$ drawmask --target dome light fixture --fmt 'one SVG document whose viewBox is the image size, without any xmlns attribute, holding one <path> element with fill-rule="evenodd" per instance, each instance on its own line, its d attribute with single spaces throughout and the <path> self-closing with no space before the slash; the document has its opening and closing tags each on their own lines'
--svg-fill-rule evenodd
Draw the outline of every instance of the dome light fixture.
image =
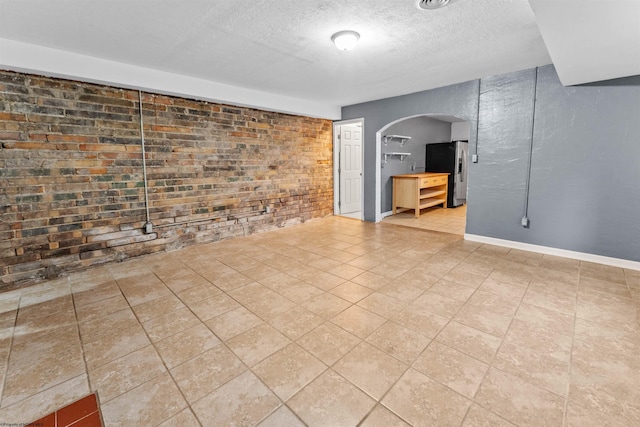
<svg viewBox="0 0 640 427">
<path fill-rule="evenodd" d="M 337 48 L 345 51 L 353 49 L 356 45 L 360 37 L 359 33 L 349 30 L 338 32 L 332 35 L 331 39 Z"/>
<path fill-rule="evenodd" d="M 425 10 L 430 10 L 439 9 L 444 7 L 451 3 L 455 2 L 457 0 L 418 0 L 418 7 Z"/>
</svg>

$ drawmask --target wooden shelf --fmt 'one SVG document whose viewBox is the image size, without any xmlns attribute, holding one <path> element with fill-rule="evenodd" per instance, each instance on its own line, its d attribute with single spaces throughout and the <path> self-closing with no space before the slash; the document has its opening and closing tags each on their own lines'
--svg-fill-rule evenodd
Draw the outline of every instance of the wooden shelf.
<svg viewBox="0 0 640 427">
<path fill-rule="evenodd" d="M 447 190 L 439 189 L 421 189 L 420 194 L 420 198 L 422 199 L 429 198 L 433 198 L 442 195 L 444 195 L 445 197 L 441 198 L 442 199 L 446 199 Z"/>
<path fill-rule="evenodd" d="M 448 182 L 448 173 L 423 173 L 421 174 L 410 174 L 393 176 L 393 214 L 395 215 L 399 208 L 415 209 L 415 217 L 419 217 L 421 209 L 442 205 L 445 209 L 447 206 Z"/>
</svg>

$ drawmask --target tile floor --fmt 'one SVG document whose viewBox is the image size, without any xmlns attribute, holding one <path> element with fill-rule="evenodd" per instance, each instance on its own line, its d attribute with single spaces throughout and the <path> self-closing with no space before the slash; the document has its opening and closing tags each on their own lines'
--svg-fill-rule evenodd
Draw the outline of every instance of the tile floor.
<svg viewBox="0 0 640 427">
<path fill-rule="evenodd" d="M 464 235 L 466 222 L 466 204 L 458 207 L 446 209 L 438 207 L 423 209 L 420 216 L 416 218 L 413 210 L 407 210 L 384 218 L 382 222 L 393 224 L 449 233 Z"/>
<path fill-rule="evenodd" d="M 47 283 L 0 294 L 0 423 L 28 423 L 96 391 L 106 426 L 217 426 L 240 425 L 281 426 L 528 426 L 640 426 L 640 272 L 467 242 L 458 235 L 331 217 L 267 233 L 153 255 L 96 268 Z"/>
</svg>

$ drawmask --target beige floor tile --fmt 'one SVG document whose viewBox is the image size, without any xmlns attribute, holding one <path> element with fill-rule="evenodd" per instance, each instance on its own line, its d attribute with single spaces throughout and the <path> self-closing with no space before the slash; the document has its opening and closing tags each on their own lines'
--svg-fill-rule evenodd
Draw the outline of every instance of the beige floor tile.
<svg viewBox="0 0 640 427">
<path fill-rule="evenodd" d="M 110 298 L 118 296 L 122 296 L 122 292 L 115 281 L 111 280 L 110 281 L 93 285 L 92 281 L 85 282 L 85 284 L 91 284 L 91 286 L 84 286 L 78 290 L 74 290 L 73 294 L 74 304 L 77 308 L 104 300 Z"/>
<path fill-rule="evenodd" d="M 249 366 L 253 366 L 267 357 L 289 344 L 290 340 L 269 325 L 264 324 L 255 327 L 227 341 L 229 348 L 245 363 Z"/>
<path fill-rule="evenodd" d="M 475 358 L 486 363 L 490 363 L 497 351 L 502 341 L 501 339 L 476 329 L 460 323 L 452 321 L 444 328 L 436 338 L 436 340 Z"/>
<path fill-rule="evenodd" d="M 325 319 L 329 319 L 352 305 L 349 302 L 329 293 L 326 292 L 309 300 L 301 304 L 306 309 L 320 316 Z"/>
<path fill-rule="evenodd" d="M 347 353 L 359 343 L 360 339 L 329 322 L 327 322 L 298 339 L 297 343 L 316 357 L 329 366 L 333 365 L 337 360 Z"/>
<path fill-rule="evenodd" d="M 396 415 L 383 406 L 378 404 L 362 423 L 359 425 L 362 427 L 409 427 L 409 425 Z"/>
<path fill-rule="evenodd" d="M 318 326 L 324 322 L 324 319 L 300 306 L 297 306 L 270 319 L 270 324 L 290 339 L 295 340 Z"/>
<path fill-rule="evenodd" d="M 424 291 L 424 289 L 407 283 L 401 283 L 396 281 L 379 289 L 378 292 L 406 303 L 410 303 L 420 296 Z"/>
<path fill-rule="evenodd" d="M 470 401 L 417 371 L 410 369 L 405 373 L 384 398 L 381 403 L 402 418 L 414 426 L 455 425 L 460 425 L 471 403 Z"/>
<path fill-rule="evenodd" d="M 599 408 L 595 407 L 587 408 L 579 405 L 569 400 L 566 412 L 566 421 L 565 425 L 568 427 L 601 427 L 599 426 L 624 427 L 638 425 L 637 419 L 627 418 L 619 413 L 610 413 L 604 408 Z"/>
<path fill-rule="evenodd" d="M 313 273 L 303 279 L 304 281 L 325 291 L 327 291 L 345 282 L 347 280 L 345 279 L 326 272 L 316 271 L 318 273 Z"/>
<path fill-rule="evenodd" d="M 333 367 L 334 370 L 364 391 L 376 400 L 380 399 L 407 369 L 407 365 L 379 350 L 369 344 L 362 342 L 337 362 Z"/>
<path fill-rule="evenodd" d="M 265 322 L 242 306 L 215 317 L 207 321 L 206 324 L 220 339 L 226 341 L 252 328 L 260 325 Z"/>
<path fill-rule="evenodd" d="M 187 308 L 183 308 L 154 318 L 148 321 L 142 323 L 142 325 L 152 342 L 157 342 L 175 334 L 197 325 L 200 324 L 200 320 Z"/>
<path fill-rule="evenodd" d="M 562 425 L 564 403 L 564 399 L 552 393 L 537 387 L 514 376 L 493 368 L 491 368 L 476 395 L 475 402 L 508 420 L 522 426 L 555 426 Z"/>
<path fill-rule="evenodd" d="M 129 305 L 123 295 L 118 295 L 95 302 L 76 307 L 76 312 L 78 321 L 85 322 L 104 316 L 123 310 L 128 309 Z"/>
<path fill-rule="evenodd" d="M 226 292 L 239 288 L 255 281 L 252 278 L 248 277 L 241 273 L 236 272 L 236 273 L 229 274 L 221 277 L 217 277 L 213 279 L 213 284 L 219 289 Z"/>
<path fill-rule="evenodd" d="M 105 424 L 109 426 L 144 425 L 157 425 L 182 411 L 187 405 L 175 384 L 168 373 L 164 373 L 106 403 L 101 403 L 101 410 Z"/>
<path fill-rule="evenodd" d="M 523 299 L 525 303 L 545 308 L 569 315 L 573 315 L 575 313 L 577 300 L 575 293 L 573 295 L 563 291 L 557 291 L 551 290 L 547 287 L 540 286 L 533 282 L 528 289 Z"/>
<path fill-rule="evenodd" d="M 101 402 L 107 402 L 127 391 L 161 374 L 166 371 L 162 361 L 155 350 L 152 346 L 148 346 L 105 364 L 97 368 L 89 370 L 89 379 L 93 390 L 97 391 L 100 397 Z"/>
<path fill-rule="evenodd" d="M 176 367 L 171 369 L 171 373 L 185 397 L 192 404 L 201 398 L 242 373 L 246 370 L 246 366 L 229 350 L 224 345 L 219 345 L 203 353 Z"/>
<path fill-rule="evenodd" d="M 384 318 L 357 306 L 352 306 L 338 314 L 331 319 L 330 321 L 356 336 L 363 339 L 367 337 L 377 329 L 385 322 Z"/>
<path fill-rule="evenodd" d="M 431 312 L 422 308 L 411 305 L 409 305 L 402 310 L 401 312 L 394 316 L 393 320 L 402 325 L 429 338 L 434 338 L 442 329 L 447 323 L 449 319 Z"/>
<path fill-rule="evenodd" d="M 353 282 L 346 282 L 330 290 L 329 292 L 337 296 L 354 304 L 371 294 L 373 291 L 372 289 L 359 285 Z"/>
<path fill-rule="evenodd" d="M 448 282 L 456 283 L 467 287 L 478 288 L 483 282 L 488 274 L 475 274 L 466 270 L 459 268 L 460 264 L 454 268 L 442 278 L 443 281 Z"/>
<path fill-rule="evenodd" d="M 65 382 L 82 374 L 85 372 L 84 363 L 81 350 L 78 346 L 73 346 L 69 350 L 46 356 L 36 363 L 15 368 L 9 367 L 6 373 L 5 384 L 2 397 L 2 406 L 3 408 L 21 401 L 39 393 L 49 388 Z"/>
<path fill-rule="evenodd" d="M 290 409 L 285 406 L 281 406 L 268 416 L 268 417 L 258 424 L 259 427 L 305 427 L 305 425 Z"/>
<path fill-rule="evenodd" d="M 460 284 L 456 282 L 450 280 L 444 279 L 439 280 L 427 290 L 431 292 L 439 294 L 443 296 L 463 302 L 466 302 L 476 290 L 476 288 Z"/>
<path fill-rule="evenodd" d="M 298 285 L 304 283 L 302 280 L 292 276 L 285 273 L 280 273 L 261 280 L 259 283 L 265 286 L 274 291 L 279 292 L 291 286 Z"/>
<path fill-rule="evenodd" d="M 153 275 L 154 279 L 145 278 L 144 282 L 140 281 L 135 281 L 125 283 L 117 282 L 122 292 L 131 306 L 142 304 L 172 294 L 171 290 L 167 287 L 158 279 Z"/>
<path fill-rule="evenodd" d="M 132 309 L 139 321 L 144 322 L 167 313 L 175 311 L 186 307 L 174 294 L 173 294 L 139 305 L 133 306 Z"/>
<path fill-rule="evenodd" d="M 425 336 L 404 327 L 392 321 L 388 321 L 365 340 L 366 341 L 381 350 L 407 364 L 411 364 L 429 343 L 431 339 Z"/>
<path fill-rule="evenodd" d="M 301 283 L 291 286 L 279 291 L 280 294 L 285 297 L 297 304 L 300 304 L 325 292 L 320 289 L 310 284 L 301 282 Z"/>
<path fill-rule="evenodd" d="M 359 275 L 363 273 L 365 270 L 361 268 L 351 265 L 345 264 L 341 265 L 333 268 L 327 271 L 329 273 L 344 279 L 346 280 L 350 280 Z M 351 259 L 356 258 L 351 254 L 350 253 Z"/>
<path fill-rule="evenodd" d="M 79 325 L 82 341 L 86 343 L 98 339 L 104 335 L 114 333 L 114 332 L 130 328 L 139 324 L 135 316 L 129 308 L 104 316 L 92 319 L 85 322 L 80 322 Z"/>
<path fill-rule="evenodd" d="M 552 392 L 559 396 L 565 396 L 568 388 L 569 378 L 570 343 L 568 347 L 563 348 L 559 346 L 553 349 L 536 346 L 533 340 L 529 340 L 527 345 L 523 345 L 522 340 L 510 340 L 506 338 L 496 356 L 493 366 L 503 371 L 521 378 L 530 383 Z"/>
<path fill-rule="evenodd" d="M 308 426 L 357 425 L 375 405 L 375 401 L 355 386 L 331 370 L 327 370 L 301 391 L 288 401 L 288 405 Z"/>
<path fill-rule="evenodd" d="M 605 415 L 617 416 L 632 421 L 629 425 L 637 425 L 640 421 L 640 392 L 637 387 L 640 382 L 640 363 L 636 352 L 628 352 L 608 346 L 604 346 L 575 339 L 572 356 L 571 381 L 569 395 L 570 401 L 576 404 Z"/>
<path fill-rule="evenodd" d="M 178 333 L 156 343 L 156 348 L 162 359 L 168 368 L 176 366 L 221 343 L 221 341 L 202 323 Z"/>
<path fill-rule="evenodd" d="M 520 300 L 527 290 L 527 285 L 500 282 L 496 280 L 490 276 L 486 279 L 478 289 L 480 291 L 487 292 L 502 296 L 506 298 Z"/>
<path fill-rule="evenodd" d="M 195 426 L 199 426 L 199 422 L 191 410 L 187 408 L 158 425 L 161 427 L 180 427 Z"/>
<path fill-rule="evenodd" d="M 69 325 L 72 325 L 76 322 L 73 310 L 65 310 L 41 317 L 29 318 L 23 317 L 21 323 L 16 318 L 15 326 L 18 333 L 25 331 L 31 331 L 47 329 L 52 329 L 53 324 L 56 328 Z M 13 315 L 9 313 L 9 319 L 13 327 L 13 323 L 12 321 Z M 19 316 L 19 310 L 18 312 L 18 318 Z"/>
<path fill-rule="evenodd" d="M 254 425 L 264 419 L 282 404 L 277 397 L 252 373 L 247 371 L 201 399 L 192 405 L 193 410 L 203 426 L 216 425 L 226 426 L 235 425 Z"/>
<path fill-rule="evenodd" d="M 640 363 L 637 356 L 640 349 L 640 272 L 470 242 L 451 234 L 330 217 L 289 228 L 149 256 L 71 274 L 67 277 L 4 293 L 0 308 L 0 420 L 32 421 L 83 396 L 100 381 L 107 392 L 101 394 L 106 425 L 130 425 L 133 420 L 152 425 L 211 425 L 215 417 L 197 420 L 171 381 L 174 377 L 191 405 L 215 393 L 219 404 L 230 395 L 229 416 L 244 405 L 239 386 L 218 391 L 247 371 L 247 365 L 218 339 L 226 340 L 248 362 L 264 368 L 274 379 L 251 379 L 258 388 L 272 387 L 280 393 L 313 396 L 313 384 L 332 374 L 339 388 L 364 389 L 378 398 L 389 366 L 415 363 L 410 376 L 401 377 L 382 399 L 385 404 L 408 380 L 422 382 L 415 394 L 396 405 L 411 415 L 414 401 L 422 418 L 413 420 L 384 406 L 360 391 L 367 408 L 358 412 L 352 425 L 461 424 L 458 416 L 451 422 L 432 421 L 448 411 L 427 402 L 440 399 L 471 405 L 461 394 L 472 396 L 481 371 L 466 372 L 465 365 L 491 366 L 464 420 L 464 425 L 561 424 L 565 396 L 569 396 L 563 425 L 640 425 Z M 268 425 L 303 425 L 305 420 L 268 389 L 273 405 L 248 423 Z M 465 220 L 444 215 L 459 209 L 436 209 L 428 219 L 434 227 L 462 230 Z M 329 389 L 338 399 L 321 397 L 313 414 L 320 414 L 332 405 L 341 406 L 340 393 Z M 305 370 L 320 365 L 325 373 L 307 379 Z M 139 355 L 154 348 L 161 355 L 147 359 Z M 422 401 L 420 389 L 435 390 Z M 372 368 L 379 355 L 388 362 Z M 159 376 L 136 387 L 159 369 Z M 209 415 L 217 406 L 202 403 Z M 336 414 L 319 419 L 329 423 Z M 155 340 L 152 344 L 141 321 Z M 157 384 L 145 392 L 144 385 Z M 163 377 L 170 382 L 156 384 Z M 230 422 L 242 423 L 242 416 Z"/>
<path fill-rule="evenodd" d="M 625 283 L 618 283 L 607 280 L 603 280 L 580 276 L 578 288 L 580 292 L 600 292 L 612 295 L 628 298 L 631 296 L 628 288 Z"/>
<path fill-rule="evenodd" d="M 281 400 L 286 401 L 325 370 L 327 366 L 296 344 L 292 343 L 280 350 L 253 367 L 253 371 Z"/>
<path fill-rule="evenodd" d="M 263 285 L 257 282 L 253 282 L 249 284 L 239 288 L 237 288 L 228 292 L 228 295 L 241 304 L 247 304 L 247 303 L 257 299 L 261 299 L 269 295 L 275 294 L 275 292 Z"/>
<path fill-rule="evenodd" d="M 269 320 L 274 317 L 287 311 L 296 306 L 296 304 L 288 299 L 272 291 L 258 299 L 253 300 L 244 304 L 246 308 L 247 308 L 255 314 L 265 320 Z"/>
<path fill-rule="evenodd" d="M 464 303 L 458 300 L 447 297 L 431 291 L 429 290 L 416 299 L 412 304 L 448 318 L 452 318 L 457 313 Z"/>
<path fill-rule="evenodd" d="M 0 408 L 0 419 L 3 423 L 20 425 L 21 426 L 39 419 L 85 396 L 90 393 L 87 375 L 83 374 L 49 388 L 7 407 Z"/>
<path fill-rule="evenodd" d="M 481 289 L 485 285 L 484 284 L 471 296 L 466 304 L 487 309 L 494 313 L 506 316 L 514 316 L 526 288 L 522 288 L 521 293 L 517 296 L 504 296 L 497 293 L 487 292 Z M 487 279 L 486 283 L 492 279 Z"/>
<path fill-rule="evenodd" d="M 5 362 L 9 355 L 9 350 L 11 350 L 11 355 L 8 366 L 11 370 L 21 368 L 30 364 L 39 363 L 60 353 L 67 352 L 72 349 L 80 350 L 79 346 L 80 342 L 78 330 L 76 325 L 70 325 L 57 328 L 50 333 L 31 337 L 29 340 L 24 338 L 18 341 L 14 342 L 12 346 L 10 337 L 2 340 L 7 345 L 2 347 L 2 362 Z M 17 329 L 19 334 L 22 330 L 19 326 Z"/>
<path fill-rule="evenodd" d="M 574 331 L 574 316 L 565 314 L 543 307 L 528 304 L 523 302 L 520 306 L 514 320 L 520 321 L 532 330 L 545 329 L 566 335 L 572 336 Z"/>
<path fill-rule="evenodd" d="M 147 346 L 151 343 L 142 327 L 138 324 L 126 329 L 116 331 L 110 334 L 102 335 L 99 339 L 91 341 L 87 343 L 83 343 L 83 347 L 86 364 L 88 369 L 94 369 L 98 367 L 132 352 Z"/>
<path fill-rule="evenodd" d="M 46 317 L 62 311 L 69 312 L 73 312 L 73 300 L 71 294 L 64 294 L 64 295 L 37 303 L 30 305 L 25 305 L 22 301 L 20 304 L 20 309 L 17 318 L 17 325 L 28 323 L 36 319 Z M 15 302 L 12 303 L 13 298 L 10 298 L 8 304 L 4 302 L 5 309 L 0 312 L 3 312 L 15 310 Z"/>
<path fill-rule="evenodd" d="M 575 339 L 580 340 L 598 342 L 603 345 L 610 345 L 622 349 L 626 349 L 640 354 L 640 329 L 637 331 L 629 331 L 618 328 L 616 324 L 608 325 L 594 322 L 578 318 L 575 319 Z"/>
<path fill-rule="evenodd" d="M 465 427 L 514 427 L 514 425 L 488 410 L 475 404 L 472 404 L 462 426 Z"/>
<path fill-rule="evenodd" d="M 187 306 L 198 303 L 209 298 L 220 295 L 223 292 L 215 286 L 207 282 L 207 283 L 197 286 L 190 287 L 184 290 L 178 292 L 177 295 Z"/>
<path fill-rule="evenodd" d="M 427 348 L 417 359 L 412 366 L 415 369 L 466 397 L 473 398 L 489 367 L 490 366 L 454 349 L 434 341 Z"/>
<path fill-rule="evenodd" d="M 378 292 L 376 292 L 357 302 L 357 305 L 381 316 L 388 319 L 393 317 L 400 313 L 406 305 L 408 304 Z"/>
<path fill-rule="evenodd" d="M 640 307 L 634 300 L 610 294 L 595 292 L 584 293 L 580 292 L 578 298 L 576 316 L 583 319 L 601 323 L 617 323 L 622 327 L 627 328 L 637 326 L 637 320 L 640 315 Z"/>
<path fill-rule="evenodd" d="M 512 321 L 513 315 L 507 314 L 497 313 L 493 311 L 492 307 L 482 306 L 467 304 L 461 308 L 454 318 L 457 322 L 465 324 L 497 337 L 503 337 Z"/>
<path fill-rule="evenodd" d="M 204 299 L 188 304 L 189 307 L 198 318 L 202 321 L 206 321 L 237 308 L 242 306 L 232 298 L 224 294 L 219 294 L 212 297 Z"/>
</svg>

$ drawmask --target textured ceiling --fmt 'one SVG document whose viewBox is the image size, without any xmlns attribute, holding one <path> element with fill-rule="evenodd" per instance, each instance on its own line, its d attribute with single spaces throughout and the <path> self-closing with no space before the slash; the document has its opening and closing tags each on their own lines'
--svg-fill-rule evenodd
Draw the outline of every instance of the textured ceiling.
<svg viewBox="0 0 640 427">
<path fill-rule="evenodd" d="M 527 0 L 459 0 L 442 10 L 426 11 L 418 9 L 415 0 L 304 0 L 251 1 L 247 0 L 56 0 L 0 0 L 0 38 L 48 47 L 118 62 L 290 97 L 335 105 L 345 105 L 403 94 L 550 63 L 550 58 Z M 345 29 L 358 31 L 362 37 L 356 50 L 346 52 L 338 51 L 329 40 L 333 33 Z"/>
</svg>

